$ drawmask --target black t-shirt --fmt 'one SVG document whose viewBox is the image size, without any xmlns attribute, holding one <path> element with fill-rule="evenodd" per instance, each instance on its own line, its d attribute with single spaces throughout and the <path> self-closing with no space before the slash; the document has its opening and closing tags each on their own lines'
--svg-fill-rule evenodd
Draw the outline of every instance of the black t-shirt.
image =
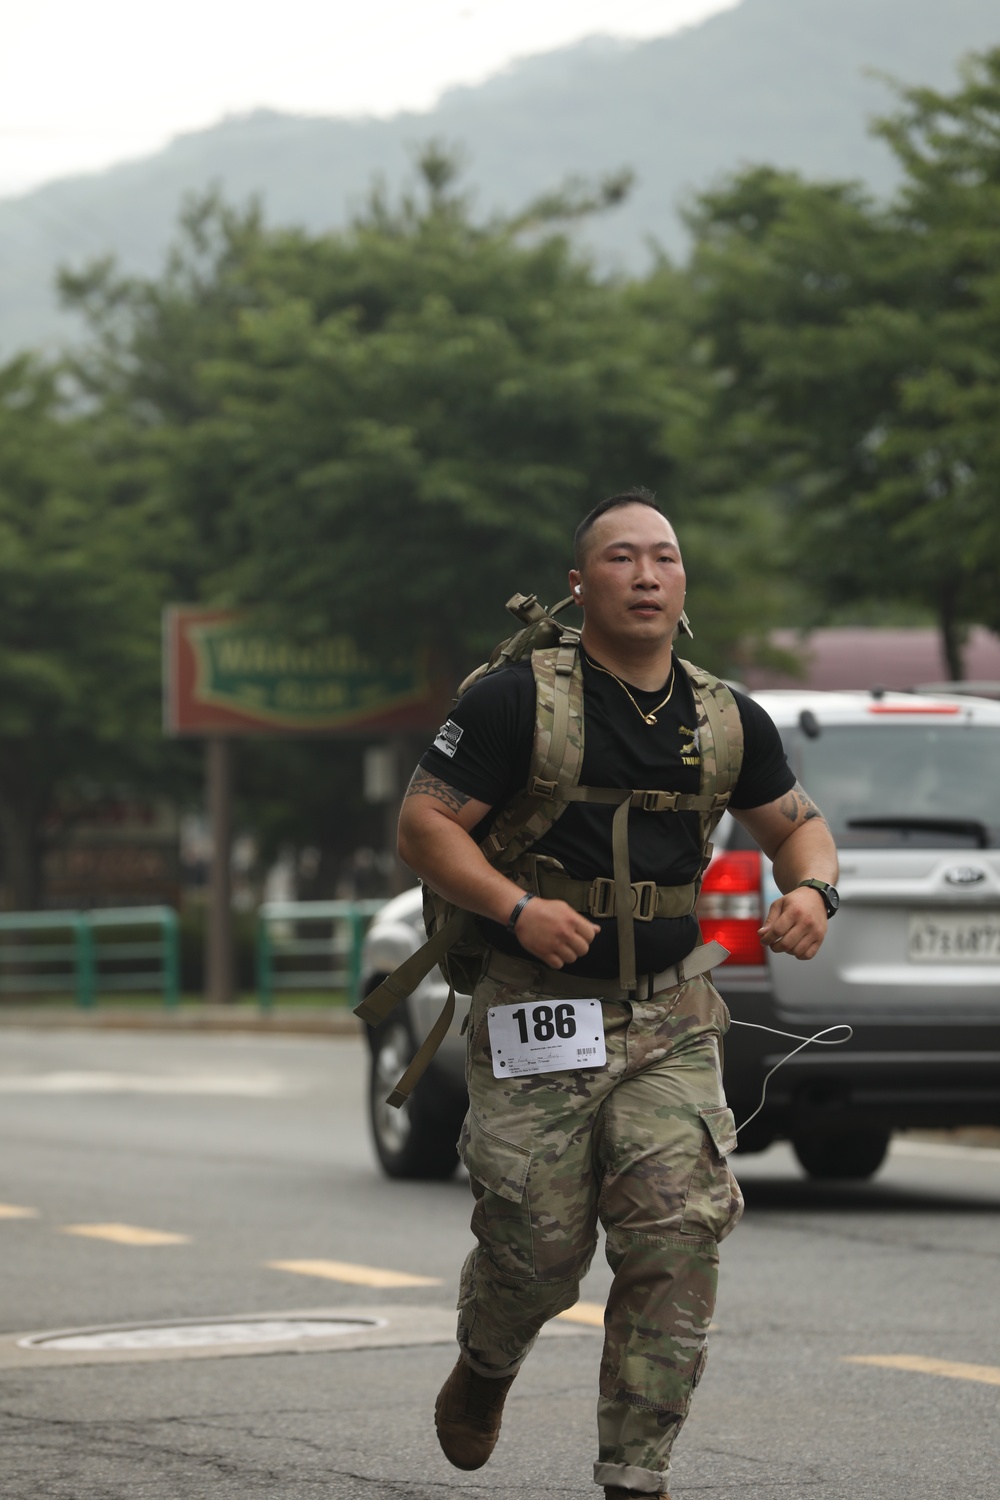
<svg viewBox="0 0 1000 1500">
<path fill-rule="evenodd" d="M 584 656 L 584 753 L 580 785 L 698 793 L 701 787 L 694 696 L 686 671 L 677 665 L 669 702 L 658 707 L 669 685 L 651 693 L 629 686 L 633 704 L 619 682 Z M 535 685 L 529 660 L 487 675 L 463 696 L 420 763 L 422 769 L 497 810 L 527 785 L 535 726 Z M 634 808 L 628 816 L 631 880 L 652 880 L 661 885 L 684 885 L 696 879 L 701 859 L 697 813 L 646 813 Z M 734 693 L 744 729 L 744 761 L 729 804 L 734 809 L 751 809 L 778 799 L 795 784 L 777 730 L 766 711 L 745 695 Z M 611 826 L 614 808 L 572 803 L 530 851 L 556 858 L 573 879 L 612 875 Z M 692 916 L 635 923 L 637 973 L 655 972 L 683 958 L 699 942 L 698 921 Z M 593 977 L 613 977 L 618 971 L 616 921 L 601 920 L 601 932 L 585 956 L 565 972 Z M 521 945 L 498 924 L 482 921 L 483 934 L 492 946 L 523 956 Z M 480 841 L 490 829 L 492 814 L 472 832 Z M 648 726 L 640 716 L 656 708 L 656 723 Z"/>
</svg>

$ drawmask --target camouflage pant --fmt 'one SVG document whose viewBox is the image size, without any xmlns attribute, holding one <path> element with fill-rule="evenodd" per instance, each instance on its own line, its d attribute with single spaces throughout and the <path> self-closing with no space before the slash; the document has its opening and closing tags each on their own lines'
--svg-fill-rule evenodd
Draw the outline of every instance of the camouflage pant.
<svg viewBox="0 0 1000 1500">
<path fill-rule="evenodd" d="M 703 1368 L 707 1333 L 715 1302 L 719 1240 L 735 1226 L 743 1201 L 725 1158 L 735 1144 L 733 1121 L 722 1091 L 718 1044 L 729 1014 L 707 976 L 695 977 L 644 1002 L 603 1001 L 608 1064 L 601 1069 L 496 1080 L 492 1073 L 487 1016 L 489 1006 L 544 1000 L 545 993 L 489 976 L 476 987 L 470 1015 L 468 1069 L 470 1108 L 459 1143 L 476 1199 L 471 1223 L 478 1242 L 462 1269 L 458 1339 L 471 1366 L 487 1376 L 517 1370 L 545 1321 L 573 1305 L 596 1246 L 598 1218 L 606 1230 L 606 1254 L 615 1275 L 606 1311 L 598 1413 L 597 1483 L 655 1494 L 664 1489 L 670 1451 Z"/>
</svg>

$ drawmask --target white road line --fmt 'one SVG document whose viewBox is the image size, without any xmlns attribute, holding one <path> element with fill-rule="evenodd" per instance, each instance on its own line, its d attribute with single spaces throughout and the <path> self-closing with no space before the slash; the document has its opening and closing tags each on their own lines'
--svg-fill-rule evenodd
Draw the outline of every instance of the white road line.
<svg viewBox="0 0 1000 1500">
<path fill-rule="evenodd" d="M 895 1140 L 890 1147 L 890 1155 L 926 1159 L 975 1161 L 982 1165 L 1000 1165 L 1000 1148 L 967 1146 L 956 1144 Z"/>
<path fill-rule="evenodd" d="M 262 1098 L 286 1095 L 294 1091 L 285 1079 L 277 1075 L 149 1075 L 103 1072 L 59 1072 L 45 1074 L 0 1076 L 0 1094 L 76 1094 L 113 1093 L 175 1095 L 209 1095 Z"/>
</svg>

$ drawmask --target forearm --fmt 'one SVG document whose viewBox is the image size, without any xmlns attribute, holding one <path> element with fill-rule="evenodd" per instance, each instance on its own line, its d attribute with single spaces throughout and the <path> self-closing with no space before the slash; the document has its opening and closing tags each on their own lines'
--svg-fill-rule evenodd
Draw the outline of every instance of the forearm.
<svg viewBox="0 0 1000 1500">
<path fill-rule="evenodd" d="M 490 865 L 469 832 L 491 811 L 486 803 L 479 802 L 418 768 L 401 809 L 398 844 L 400 856 L 409 867 L 437 892 L 459 908 L 506 925 L 525 891 Z M 519 911 L 516 935 L 523 948 L 550 967 L 559 968 L 586 953 L 599 928 L 562 901 L 533 898 Z"/>
<path fill-rule="evenodd" d="M 826 822 L 820 817 L 800 824 L 788 835 L 773 855 L 773 876 L 778 887 L 784 894 L 794 890 L 802 880 L 813 877 L 835 885 L 839 870 L 836 848 Z"/>
<path fill-rule="evenodd" d="M 782 895 L 773 902 L 758 933 L 763 944 L 774 952 L 789 953 L 800 959 L 810 959 L 818 951 L 827 928 L 826 904 L 814 888 L 800 886 L 803 880 L 816 879 L 835 885 L 838 873 L 837 853 L 833 838 L 819 809 L 798 784 L 774 802 L 735 814 L 772 862 L 773 877 Z"/>
<path fill-rule="evenodd" d="M 414 811 L 404 805 L 399 831 L 399 853 L 404 862 L 423 880 L 448 901 L 477 915 L 505 924 L 524 891 L 489 864 L 471 836 L 457 823 L 429 809 Z"/>
</svg>

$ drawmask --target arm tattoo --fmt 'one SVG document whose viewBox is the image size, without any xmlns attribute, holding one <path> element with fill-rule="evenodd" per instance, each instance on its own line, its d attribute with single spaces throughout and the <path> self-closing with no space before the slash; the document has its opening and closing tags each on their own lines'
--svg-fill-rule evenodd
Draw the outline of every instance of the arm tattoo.
<svg viewBox="0 0 1000 1500">
<path fill-rule="evenodd" d="M 464 793 L 418 766 L 405 793 L 406 798 L 416 795 L 426 795 L 441 803 L 451 812 L 457 813 L 471 800 L 471 796 Z"/>
<path fill-rule="evenodd" d="M 780 803 L 781 812 L 793 824 L 803 823 L 818 819 L 824 822 L 822 813 L 805 792 L 797 780 L 795 785 L 782 799 Z"/>
</svg>

